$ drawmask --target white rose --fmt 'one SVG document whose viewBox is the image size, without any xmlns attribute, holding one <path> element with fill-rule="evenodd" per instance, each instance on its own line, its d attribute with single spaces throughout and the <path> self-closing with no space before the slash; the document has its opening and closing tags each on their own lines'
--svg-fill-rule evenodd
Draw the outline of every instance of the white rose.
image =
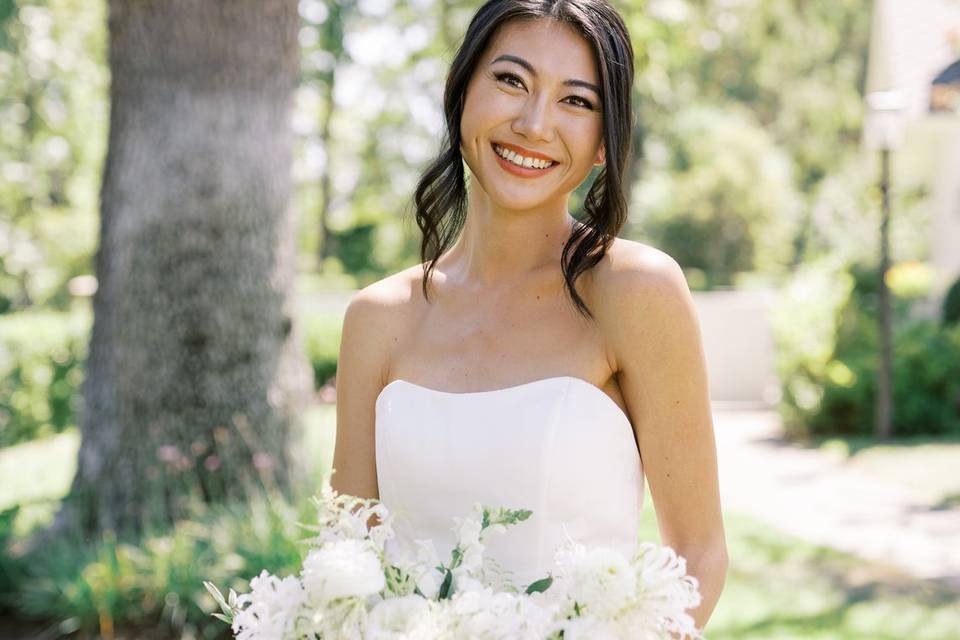
<svg viewBox="0 0 960 640">
<path fill-rule="evenodd" d="M 354 596 L 361 597 L 374 594 L 384 589 L 386 585 L 384 571 L 379 559 L 367 543 L 357 540 L 343 540 L 330 543 L 322 547 L 310 551 L 303 564 L 302 578 L 305 590 L 311 599 L 322 602 L 337 598 Z"/>
</svg>

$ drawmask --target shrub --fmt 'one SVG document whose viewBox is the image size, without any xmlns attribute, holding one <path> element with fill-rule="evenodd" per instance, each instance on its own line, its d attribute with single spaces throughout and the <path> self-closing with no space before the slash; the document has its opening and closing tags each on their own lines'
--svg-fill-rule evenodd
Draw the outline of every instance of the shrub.
<svg viewBox="0 0 960 640">
<path fill-rule="evenodd" d="M 879 358 L 877 316 L 878 310 L 877 277 L 871 268 L 858 265 L 832 272 L 823 265 L 798 273 L 775 316 L 779 370 L 783 386 L 780 410 L 788 434 L 795 437 L 872 435 L 874 431 L 874 411 Z M 944 327 L 933 321 L 910 319 L 909 301 L 894 300 L 894 401 L 893 432 L 897 436 L 960 434 L 960 326 Z"/>
<path fill-rule="evenodd" d="M 0 610 L 8 610 L 20 617 L 59 620 L 61 628 L 101 634 L 109 628 L 134 626 L 169 631 L 169 637 L 213 637 L 224 632 L 225 626 L 209 614 L 218 608 L 201 583 L 206 579 L 243 592 L 249 589 L 247 581 L 262 569 L 278 574 L 293 574 L 299 569 L 307 548 L 298 541 L 310 537 L 310 532 L 295 523 L 314 521 L 315 508 L 303 497 L 291 503 L 279 496 L 263 496 L 246 504 L 197 506 L 196 514 L 169 530 L 148 533 L 140 540 L 119 540 L 108 533 L 101 541 L 61 538 L 32 553 L 21 555 L 4 553 L 0 565 Z M 3 526 L 13 512 L 0 513 L 0 534 Z"/>
<path fill-rule="evenodd" d="M 636 227 L 652 243 L 672 256 L 687 269 L 701 270 L 707 288 L 732 285 L 738 272 L 758 271 L 768 275 L 781 275 L 793 258 L 793 241 L 798 225 L 799 197 L 794 187 L 790 160 L 749 112 L 694 105 L 672 114 L 668 127 L 648 141 L 647 156 L 651 165 L 636 189 L 634 205 L 640 216 Z"/>
<path fill-rule="evenodd" d="M 307 315 L 304 319 L 304 332 L 306 353 L 314 372 L 315 387 L 320 388 L 336 374 L 337 363 L 343 320 L 341 315 L 330 313 L 323 314 Z"/>
<path fill-rule="evenodd" d="M 895 333 L 893 381 L 894 393 L 893 431 L 896 437 L 960 434 L 960 327 L 944 329 L 935 322 L 927 320 L 916 320 L 899 327 Z M 875 334 L 870 339 L 857 342 L 839 353 L 831 363 L 830 373 L 824 382 L 824 394 L 819 410 L 809 417 L 809 433 L 816 435 L 872 435 L 874 428 L 874 409 L 878 368 Z"/>
<path fill-rule="evenodd" d="M 960 324 L 960 278 L 948 289 L 943 304 L 942 320 L 944 324 Z"/>
<path fill-rule="evenodd" d="M 833 356 L 840 324 L 841 313 L 850 297 L 855 281 L 840 260 L 827 258 L 802 265 L 781 291 L 771 315 L 776 347 L 776 364 L 781 383 L 781 400 L 779 409 L 787 435 L 806 436 L 809 418 L 819 410 L 824 394 L 824 385 Z"/>
<path fill-rule="evenodd" d="M 0 317 L 0 333 L 3 337 L 0 343 L 0 447 L 10 445 L 60 432 L 74 425 L 79 400 L 91 318 L 88 311 L 62 312 L 36 312 L 30 311 Z"/>
</svg>

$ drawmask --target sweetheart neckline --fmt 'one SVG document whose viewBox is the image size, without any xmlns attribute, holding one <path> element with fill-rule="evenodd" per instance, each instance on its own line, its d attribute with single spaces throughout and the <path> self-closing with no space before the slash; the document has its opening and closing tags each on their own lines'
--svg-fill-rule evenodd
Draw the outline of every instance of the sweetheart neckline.
<svg viewBox="0 0 960 640">
<path fill-rule="evenodd" d="M 568 375 L 546 377 L 497 389 L 465 392 L 457 392 L 441 390 L 414 383 L 401 378 L 394 379 L 383 387 L 377 397 L 375 404 L 379 404 L 381 398 L 388 388 L 400 383 L 428 392 L 449 397 L 474 397 L 488 395 L 500 392 L 514 391 L 531 386 L 549 382 L 564 381 L 576 382 L 589 388 L 601 396 L 620 416 L 633 430 L 632 423 L 622 408 L 607 394 L 597 386 L 581 378 Z"/>
</svg>

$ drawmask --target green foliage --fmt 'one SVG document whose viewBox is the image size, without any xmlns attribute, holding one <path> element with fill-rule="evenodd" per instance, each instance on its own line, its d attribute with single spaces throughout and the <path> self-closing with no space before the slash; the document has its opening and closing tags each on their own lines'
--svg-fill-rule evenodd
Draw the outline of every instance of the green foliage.
<svg viewBox="0 0 960 640">
<path fill-rule="evenodd" d="M 246 505 L 229 505 L 199 508 L 195 517 L 178 523 L 172 531 L 150 533 L 141 540 L 118 540 L 109 535 L 97 542 L 63 538 L 29 555 L 4 557 L 5 568 L 13 580 L 0 582 L 0 605 L 21 616 L 63 619 L 71 627 L 89 632 L 102 632 L 104 624 L 121 624 L 169 630 L 173 634 L 209 636 L 223 630 L 223 624 L 209 616 L 218 606 L 203 584 L 206 579 L 240 591 L 249 591 L 248 582 L 237 575 L 252 577 L 264 569 L 279 575 L 297 573 L 305 556 L 307 533 L 295 523 L 311 520 L 311 505 L 305 500 L 295 507 L 277 496 L 265 496 Z"/>
<path fill-rule="evenodd" d="M 879 358 L 878 339 L 878 278 L 873 268 L 857 265 L 845 269 L 836 265 L 799 274 L 791 289 L 787 291 L 775 318 L 779 371 L 784 386 L 780 410 L 788 433 L 800 437 L 835 435 L 868 436 L 874 432 L 874 411 Z M 929 435 L 960 434 L 960 326 L 942 326 L 932 320 L 911 318 L 910 300 L 894 299 L 894 400 L 893 433 L 898 437 Z"/>
<path fill-rule="evenodd" d="M 766 245 L 773 251 L 760 251 L 756 267 L 772 281 L 785 257 L 791 264 L 803 260 L 823 222 L 814 223 L 822 182 L 858 163 L 863 90 L 870 15 L 857 0 L 738 0 L 734 2 L 671 2 L 652 1 L 628 4 L 625 8 L 637 58 L 636 100 L 642 144 L 638 147 L 645 164 L 632 196 L 630 235 L 660 243 L 687 268 L 692 285 L 708 287 L 738 282 L 731 274 L 754 263 L 751 252 Z M 691 111 L 712 114 L 713 127 L 701 127 L 712 141 L 692 141 L 711 150 L 690 160 L 675 151 L 678 132 Z M 759 212 L 770 221 L 785 217 L 783 232 L 793 235 L 784 242 L 756 234 L 757 226 L 743 223 L 755 219 Z M 766 202 L 760 197 L 776 188 L 784 178 L 770 176 L 769 168 L 786 169 L 789 185 Z M 762 180 L 756 184 L 743 180 L 743 172 Z M 732 151 L 716 143 L 734 138 Z M 862 234 L 847 241 L 863 244 Z M 716 164 L 744 165 L 719 168 Z M 862 206 L 856 213 L 864 219 Z M 748 137 L 737 141 L 737 133 Z"/>
<path fill-rule="evenodd" d="M 86 3 L 79 0 L 19 0 L 0 4 L 0 169 L 0 313 L 33 305 L 46 305 L 62 308 L 70 301 L 66 285 L 71 277 L 89 273 L 96 232 L 99 177 L 106 142 L 108 73 L 105 64 L 105 3 Z"/>
<path fill-rule="evenodd" d="M 796 233 L 799 198 L 794 190 L 789 160 L 760 126 L 743 110 L 692 107 L 676 114 L 656 143 L 650 142 L 650 166 L 638 189 L 639 223 L 655 245 L 668 253 L 687 269 L 699 269 L 708 276 L 707 286 L 731 285 L 737 272 L 754 271 L 781 275 L 793 257 L 792 242 Z"/>
<path fill-rule="evenodd" d="M 897 437 L 932 435 L 960 435 L 960 331 L 956 327 L 945 330 L 934 321 L 911 321 L 896 332 L 894 343 L 894 405 L 893 430 Z M 872 434 L 878 358 L 874 340 L 864 340 L 837 352 L 844 354 L 832 362 L 831 373 L 824 381 L 824 395 L 819 411 L 809 418 L 809 431 L 816 435 L 867 435 Z"/>
<path fill-rule="evenodd" d="M 314 372 L 314 379 L 316 388 L 320 388 L 335 376 L 342 331 L 342 316 L 335 314 L 310 314 L 304 320 L 305 344 L 307 355 Z"/>
<path fill-rule="evenodd" d="M 944 324 L 960 325 L 960 278 L 948 289 L 943 303 L 942 320 Z"/>
<path fill-rule="evenodd" d="M 844 263 L 834 258 L 803 264 L 781 291 L 776 305 L 771 313 L 776 349 L 776 364 L 781 383 L 782 398 L 779 407 L 785 430 L 793 436 L 805 433 L 807 419 L 818 411 L 823 398 L 824 382 L 833 356 L 839 330 L 841 314 L 849 299 L 854 285 L 853 277 L 846 271 Z"/>
<path fill-rule="evenodd" d="M 6 446 L 63 431 L 74 425 L 77 408 L 90 327 L 90 313 L 85 311 L 65 312 L 26 312 L 0 317 L 0 407 L 0 447 Z"/>
</svg>

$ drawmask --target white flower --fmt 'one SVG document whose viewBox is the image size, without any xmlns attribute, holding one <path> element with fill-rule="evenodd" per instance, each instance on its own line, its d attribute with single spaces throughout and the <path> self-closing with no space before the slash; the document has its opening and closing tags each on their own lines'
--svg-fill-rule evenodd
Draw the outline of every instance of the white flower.
<svg viewBox="0 0 960 640">
<path fill-rule="evenodd" d="M 660 620 L 666 629 L 695 638 L 700 637 L 692 617 L 684 611 L 698 607 L 703 597 L 698 591 L 699 583 L 695 576 L 686 575 L 686 560 L 668 546 L 661 546 L 648 542 L 640 545 L 633 562 L 638 582 L 638 599 L 631 613 L 632 617 L 639 620 Z"/>
<path fill-rule="evenodd" d="M 431 539 L 415 540 L 416 550 L 416 561 L 402 568 L 412 576 L 417 588 L 424 597 L 431 600 L 436 598 L 444 576 L 441 572 L 437 571 L 436 567 L 442 564 L 432 540 Z"/>
<path fill-rule="evenodd" d="M 556 554 L 555 559 L 558 575 L 557 583 L 558 590 L 564 593 L 568 599 L 579 604 L 586 614 L 604 617 L 613 616 L 630 604 L 637 591 L 637 574 L 628 561 L 622 554 L 613 549 L 598 547 L 587 548 L 579 544 L 573 544 L 561 548 Z"/>
<path fill-rule="evenodd" d="M 445 637 L 447 632 L 446 620 L 439 609 L 432 603 L 419 596 L 410 595 L 401 597 L 386 599 L 377 604 L 370 612 L 366 632 L 364 636 L 365 640 L 438 640 Z"/>
<path fill-rule="evenodd" d="M 542 640 L 559 628 L 556 622 L 557 609 L 534 600 L 526 596 L 507 593 L 498 593 L 488 588 L 458 593 L 449 602 L 450 612 L 453 617 L 453 632 L 450 637 L 465 640 L 509 639 L 514 640 Z"/>
<path fill-rule="evenodd" d="M 473 517 L 468 517 L 464 518 L 454 518 L 455 525 L 454 530 L 458 544 L 462 547 L 478 544 L 480 541 L 480 536 L 482 529 L 482 522 Z"/>
<path fill-rule="evenodd" d="M 474 577 L 466 570 L 461 567 L 452 571 L 453 577 L 453 587 L 456 592 L 463 592 L 483 589 L 486 585 L 480 580 Z"/>
<path fill-rule="evenodd" d="M 591 616 L 574 617 L 563 623 L 564 640 L 620 640 L 627 637 L 636 638 L 640 636 L 624 635 L 616 622 Z"/>
<path fill-rule="evenodd" d="M 364 499 L 346 494 L 339 494 L 328 485 L 324 485 L 320 496 L 313 499 L 318 508 L 318 525 L 312 527 L 318 534 L 315 542 L 320 545 L 330 542 L 346 539 L 369 539 L 378 549 L 382 550 L 385 542 L 394 538 L 393 523 L 394 518 L 385 505 L 374 499 Z M 377 517 L 379 524 L 369 529 L 367 525 L 373 516 Z"/>
<path fill-rule="evenodd" d="M 342 598 L 334 601 L 325 603 L 321 606 L 312 606 L 304 617 L 297 629 L 297 634 L 289 638 L 285 637 L 282 640 L 297 640 L 305 638 L 335 638 L 339 640 L 364 640 L 364 631 L 368 614 L 366 601 L 358 598 Z M 279 637 L 273 640 L 281 640 Z"/>
<path fill-rule="evenodd" d="M 270 640 L 284 638 L 294 630 L 300 608 L 303 604 L 305 595 L 300 581 L 294 576 L 289 576 L 281 580 L 264 570 L 250 581 L 251 592 L 239 596 L 237 600 L 238 607 L 248 606 L 238 613 L 233 620 L 232 629 L 238 640 Z"/>
<path fill-rule="evenodd" d="M 251 581 L 251 592 L 222 605 L 233 612 L 233 631 L 239 640 L 292 640 L 300 638 L 334 638 L 344 640 L 543 640 L 563 632 L 566 640 L 636 638 L 640 640 L 661 640 L 666 637 L 701 638 L 688 611 L 701 603 L 697 579 L 686 575 L 686 561 L 669 548 L 644 542 L 631 560 L 614 550 L 571 543 L 556 552 L 552 584 L 543 593 L 523 594 L 510 579 L 510 573 L 485 555 L 487 537 L 529 517 L 529 510 L 486 509 L 475 504 L 471 516 L 453 521 L 458 551 L 442 562 L 432 540 L 417 540 L 415 545 L 385 544 L 393 539 L 392 515 L 377 501 L 337 495 L 328 488 L 317 501 L 319 509 L 314 545 L 305 559 L 300 577 L 276 578 L 265 571 Z M 452 597 L 436 601 L 447 568 L 452 572 Z M 382 525 L 367 530 L 367 521 L 377 515 Z M 415 585 L 422 596 L 411 593 Z"/>
<path fill-rule="evenodd" d="M 377 593 L 385 588 L 386 584 L 383 568 L 377 555 L 365 541 L 347 539 L 329 543 L 319 548 L 311 549 L 303 563 L 302 577 L 304 587 L 311 600 L 322 603 L 333 599 L 352 596 L 361 597 Z"/>
</svg>

